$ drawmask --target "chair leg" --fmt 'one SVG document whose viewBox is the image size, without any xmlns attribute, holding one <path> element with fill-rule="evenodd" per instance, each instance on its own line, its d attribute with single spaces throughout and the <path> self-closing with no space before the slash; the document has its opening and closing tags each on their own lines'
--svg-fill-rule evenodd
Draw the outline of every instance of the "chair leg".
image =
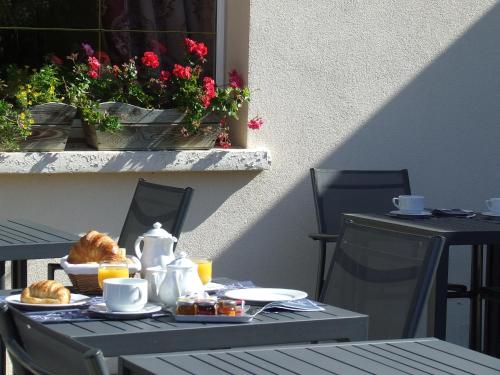
<svg viewBox="0 0 500 375">
<path fill-rule="evenodd" d="M 27 260 L 13 260 L 11 263 L 11 275 L 12 289 L 23 288 L 27 287 Z"/>
<path fill-rule="evenodd" d="M 482 350 L 482 303 L 479 291 L 482 285 L 483 277 L 483 250 L 482 245 L 474 245 L 472 250 L 471 263 L 471 282 L 470 315 L 469 344 L 469 348 L 478 351 Z"/>
<path fill-rule="evenodd" d="M 326 241 L 320 241 L 320 250 L 317 275 L 316 292 L 316 300 L 319 300 L 321 296 L 322 289 L 323 289 L 325 268 L 326 256 Z"/>
</svg>

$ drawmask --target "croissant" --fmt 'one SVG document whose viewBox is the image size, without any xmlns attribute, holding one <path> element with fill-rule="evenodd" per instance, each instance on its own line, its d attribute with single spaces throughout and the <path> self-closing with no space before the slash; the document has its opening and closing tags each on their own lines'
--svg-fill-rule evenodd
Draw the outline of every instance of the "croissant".
<svg viewBox="0 0 500 375">
<path fill-rule="evenodd" d="M 95 262 L 102 262 L 106 261 L 110 262 L 119 261 L 126 261 L 126 257 L 118 251 L 118 245 L 114 240 L 105 234 L 94 230 L 92 230 L 82 237 L 71 248 L 67 259 L 68 263 L 77 264 Z"/>
<path fill-rule="evenodd" d="M 22 303 L 37 304 L 68 304 L 70 301 L 70 291 L 60 283 L 53 280 L 46 280 L 42 281 L 39 281 L 32 284 L 23 290 L 20 299 Z"/>
</svg>

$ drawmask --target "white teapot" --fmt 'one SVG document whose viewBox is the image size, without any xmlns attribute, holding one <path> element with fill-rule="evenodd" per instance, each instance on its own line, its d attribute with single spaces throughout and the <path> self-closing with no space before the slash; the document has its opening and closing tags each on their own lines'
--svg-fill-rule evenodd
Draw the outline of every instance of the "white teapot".
<svg viewBox="0 0 500 375">
<path fill-rule="evenodd" d="M 141 272 L 141 277 L 145 278 L 147 268 L 156 266 L 160 266 L 163 268 L 176 258 L 173 253 L 173 247 L 177 239 L 165 230 L 161 228 L 162 224 L 158 222 L 154 224 L 152 229 L 137 238 L 135 242 L 135 251 L 138 258 L 140 259 L 142 267 Z M 144 244 L 141 252 L 140 244 L 143 240 Z"/>
<path fill-rule="evenodd" d="M 177 300 L 180 296 L 196 294 L 204 294 L 204 287 L 199 277 L 197 270 L 198 265 L 186 258 L 187 254 L 184 252 L 180 252 L 177 256 L 176 260 L 172 261 L 167 267 L 167 272 L 159 291 L 159 300 L 169 307 L 175 307 Z"/>
</svg>

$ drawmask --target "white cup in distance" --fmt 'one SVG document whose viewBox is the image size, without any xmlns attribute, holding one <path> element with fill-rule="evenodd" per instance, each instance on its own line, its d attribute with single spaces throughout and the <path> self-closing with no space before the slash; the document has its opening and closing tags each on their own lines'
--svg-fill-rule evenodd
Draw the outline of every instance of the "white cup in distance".
<svg viewBox="0 0 500 375">
<path fill-rule="evenodd" d="M 486 205 L 488 209 L 489 212 L 497 214 L 500 214 L 500 198 L 491 198 L 486 200 Z"/>
<path fill-rule="evenodd" d="M 113 312 L 136 312 L 142 310 L 147 303 L 148 293 L 148 283 L 146 279 L 126 278 L 112 278 L 110 279 L 105 279 L 103 283 L 103 298 L 107 308 Z"/>
<path fill-rule="evenodd" d="M 397 208 L 402 212 L 415 213 L 420 213 L 424 211 L 424 197 L 416 195 L 401 195 L 392 199 L 393 205 Z"/>
</svg>

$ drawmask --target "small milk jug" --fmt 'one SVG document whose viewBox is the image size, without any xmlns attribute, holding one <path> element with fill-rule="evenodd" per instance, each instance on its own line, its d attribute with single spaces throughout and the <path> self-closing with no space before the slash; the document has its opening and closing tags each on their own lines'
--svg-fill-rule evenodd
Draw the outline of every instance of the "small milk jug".
<svg viewBox="0 0 500 375">
<path fill-rule="evenodd" d="M 162 224 L 158 222 L 154 224 L 152 229 L 137 238 L 135 242 L 135 251 L 137 256 L 141 262 L 141 277 L 145 279 L 146 273 L 146 269 L 150 267 L 159 266 L 165 268 L 169 263 L 175 259 L 173 252 L 173 247 L 177 239 L 165 230 L 161 228 Z M 143 247 L 141 252 L 140 243 L 144 242 Z"/>
</svg>

